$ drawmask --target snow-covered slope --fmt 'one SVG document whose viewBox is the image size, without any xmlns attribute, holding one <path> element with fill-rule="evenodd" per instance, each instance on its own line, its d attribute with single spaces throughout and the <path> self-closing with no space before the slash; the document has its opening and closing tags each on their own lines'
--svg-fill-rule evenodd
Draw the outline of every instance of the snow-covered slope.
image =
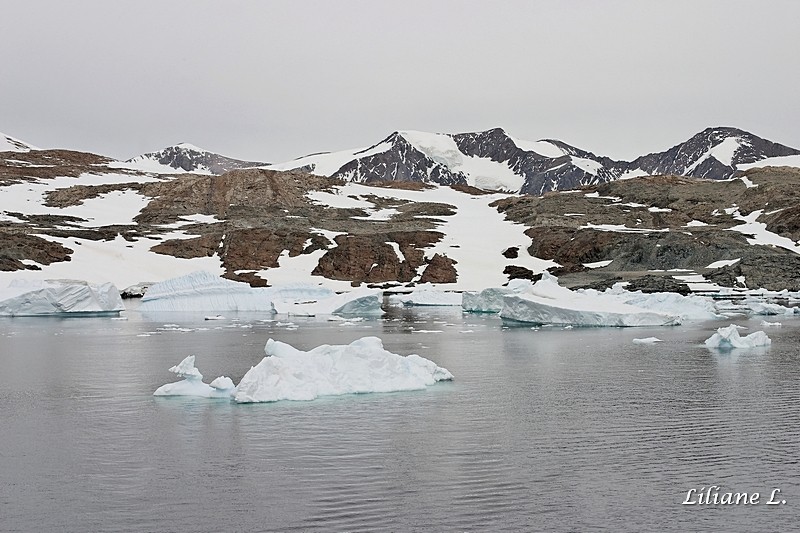
<svg viewBox="0 0 800 533">
<path fill-rule="evenodd" d="M 217 175 L 237 169 L 263 166 L 267 163 L 245 161 L 229 158 L 187 143 L 182 143 L 177 145 L 168 147 L 160 151 L 148 153 L 132 158 L 124 163 L 125 167 L 149 172 L 170 173 L 182 172 Z"/>
<path fill-rule="evenodd" d="M 644 175 L 673 174 L 715 179 L 728 179 L 738 171 L 757 163 L 799 165 L 800 161 L 785 158 L 797 157 L 800 151 L 766 140 L 744 131 L 733 128 L 720 127 L 707 129 L 665 152 L 644 155 L 631 162 L 614 160 L 553 139 L 532 142 L 515 138 L 500 128 L 471 133 L 447 134 L 412 131 L 398 131 L 368 148 L 316 154 L 269 167 L 277 170 L 300 169 L 313 173 L 357 182 L 404 181 L 468 185 L 490 190 L 517 192 L 539 195 L 552 190 L 562 190 Z"/>
<path fill-rule="evenodd" d="M 25 142 L 0 132 L 0 152 L 10 151 L 15 152 L 27 152 L 31 150 L 38 150 L 38 148 Z"/>
</svg>

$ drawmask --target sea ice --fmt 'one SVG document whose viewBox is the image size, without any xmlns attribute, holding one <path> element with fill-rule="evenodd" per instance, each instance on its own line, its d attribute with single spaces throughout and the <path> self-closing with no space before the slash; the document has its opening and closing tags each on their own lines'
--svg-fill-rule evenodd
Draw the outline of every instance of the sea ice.
<svg viewBox="0 0 800 533">
<path fill-rule="evenodd" d="M 500 314 L 502 318 L 523 322 L 538 324 L 585 326 L 659 326 L 681 324 L 679 315 L 652 311 L 646 308 L 620 302 L 614 296 L 594 291 L 575 291 L 559 286 L 557 278 L 545 272 L 542 279 L 537 282 L 525 293 L 507 295 L 503 297 L 504 306 Z"/>
<path fill-rule="evenodd" d="M 740 348 L 749 348 L 767 346 L 771 345 L 771 339 L 762 331 L 758 331 L 744 337 L 739 337 L 738 328 L 735 324 L 729 326 L 720 328 L 709 338 L 705 341 L 705 345 L 709 348 L 725 349 Z"/>
<path fill-rule="evenodd" d="M 323 345 L 306 352 L 297 349 L 287 344 L 270 339 L 265 346 L 266 357 L 244 375 L 234 394 L 234 401 L 241 403 L 286 400 L 312 400 L 320 396 L 375 392 L 386 392 L 418 390 L 442 380 L 453 380 L 452 373 L 417 355 L 401 356 L 384 350 L 381 339 L 374 337 L 364 337 L 346 345 Z"/>
<path fill-rule="evenodd" d="M 189 355 L 177 365 L 168 369 L 183 379 L 180 381 L 163 385 L 154 392 L 153 396 L 193 396 L 209 398 L 231 398 L 235 387 L 233 382 L 230 378 L 223 376 L 217 378 L 209 384 L 202 382 L 203 376 L 195 366 L 195 355 Z"/>
<path fill-rule="evenodd" d="M 117 315 L 125 309 L 117 287 L 110 283 L 96 285 L 76 280 L 25 280 L 17 279 L 11 281 L 7 288 L 0 290 L 0 316 L 90 316 Z"/>
</svg>

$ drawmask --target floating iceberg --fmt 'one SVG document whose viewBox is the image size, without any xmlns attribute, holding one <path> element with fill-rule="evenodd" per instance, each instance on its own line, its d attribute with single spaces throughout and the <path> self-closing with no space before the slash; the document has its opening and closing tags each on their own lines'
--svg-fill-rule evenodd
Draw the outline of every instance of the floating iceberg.
<svg viewBox="0 0 800 533">
<path fill-rule="evenodd" d="M 378 316 L 383 314 L 382 306 L 382 292 L 375 289 L 358 289 L 354 291 L 338 294 L 328 290 L 328 294 L 320 294 L 314 298 L 298 298 L 293 294 L 285 293 L 282 299 L 273 300 L 274 307 L 278 313 L 283 313 L 302 316 L 312 316 L 328 314 L 356 315 L 367 316 Z"/>
<path fill-rule="evenodd" d="M 725 349 L 740 348 L 750 348 L 768 346 L 771 344 L 771 339 L 762 331 L 758 331 L 744 337 L 740 337 L 738 331 L 739 328 L 732 323 L 731 326 L 720 328 L 709 338 L 705 341 L 705 345 L 709 348 Z"/>
<path fill-rule="evenodd" d="M 638 291 L 632 292 L 624 289 L 621 284 L 615 284 L 612 288 L 597 294 L 615 296 L 617 301 L 649 310 L 677 316 L 683 321 L 688 320 L 710 320 L 722 318 L 711 298 L 697 295 L 685 295 L 669 292 L 645 293 Z M 587 295 L 597 291 L 586 290 Z"/>
<path fill-rule="evenodd" d="M 209 398 L 228 398 L 240 403 L 269 402 L 284 400 L 312 400 L 320 396 L 378 392 L 390 392 L 420 390 L 439 381 L 452 380 L 454 375 L 430 361 L 417 355 L 402 356 L 386 351 L 378 337 L 365 337 L 346 345 L 323 345 L 306 352 L 298 350 L 287 344 L 269 339 L 265 347 L 267 357 L 245 374 L 237 387 L 229 377 L 218 377 L 208 385 L 202 381 L 202 375 L 194 365 L 195 356 L 189 356 L 169 370 L 184 379 L 158 387 L 154 396 L 193 396 Z"/>
<path fill-rule="evenodd" d="M 147 289 L 141 301 L 139 311 L 209 311 L 222 312 L 249 311 L 275 313 L 272 302 L 267 296 L 263 289 L 255 289 L 246 284 L 222 278 L 206 271 L 199 271 L 193 273 L 154 284 Z"/>
<path fill-rule="evenodd" d="M 230 398 L 234 391 L 234 382 L 229 378 L 224 376 L 216 378 L 209 385 L 201 381 L 203 377 L 199 370 L 194 366 L 195 356 L 192 354 L 168 370 L 176 374 L 184 380 L 163 385 L 154 392 L 154 396 L 192 396 L 208 398 Z"/>
<path fill-rule="evenodd" d="M 646 338 L 635 338 L 631 341 L 635 344 L 654 344 L 658 342 L 662 342 L 660 338 L 654 337 L 648 337 Z"/>
<path fill-rule="evenodd" d="M 523 322 L 538 324 L 585 326 L 663 326 L 680 324 L 681 320 L 677 314 L 668 314 L 621 302 L 613 296 L 593 291 L 573 291 L 558 285 L 557 278 L 545 272 L 542 279 L 538 281 L 525 293 L 507 295 L 503 297 L 504 306 L 500 314 L 502 318 Z"/>
<path fill-rule="evenodd" d="M 530 291 L 533 285 L 532 281 L 521 279 L 512 279 L 506 286 L 493 288 L 487 288 L 480 292 L 466 292 L 462 293 L 462 307 L 465 311 L 474 312 L 499 313 L 503 307 L 503 297 L 512 294 L 517 294 Z"/>
<path fill-rule="evenodd" d="M 410 293 L 404 294 L 398 294 L 390 296 L 390 302 L 395 305 L 416 306 L 462 306 L 462 294 L 455 292 L 451 292 L 435 289 L 429 284 L 423 284 Z"/>
<path fill-rule="evenodd" d="M 321 396 L 376 392 L 387 392 L 419 390 L 440 381 L 453 379 L 452 373 L 430 361 L 417 355 L 400 356 L 385 350 L 380 339 L 376 337 L 365 337 L 346 345 L 323 345 L 306 352 L 298 350 L 287 344 L 270 339 L 265 346 L 267 357 L 245 374 L 235 391 L 234 400 L 239 403 L 260 402 L 269 402 L 281 400 L 312 400 Z"/>
<path fill-rule="evenodd" d="M 379 290 L 365 289 L 339 294 L 328 289 L 309 284 L 294 284 L 283 286 L 263 288 L 253 288 L 246 284 L 222 278 L 208 272 L 201 271 L 157 283 L 148 288 L 138 309 L 145 312 L 158 311 L 200 311 L 227 312 L 245 311 L 250 312 L 285 313 L 306 316 L 337 313 L 342 314 L 381 315 L 381 294 Z"/>
<path fill-rule="evenodd" d="M 109 283 L 98 285 L 76 280 L 12 280 L 8 287 L 0 290 L 0 316 L 93 316 L 116 315 L 125 308 L 116 285 Z"/>
</svg>

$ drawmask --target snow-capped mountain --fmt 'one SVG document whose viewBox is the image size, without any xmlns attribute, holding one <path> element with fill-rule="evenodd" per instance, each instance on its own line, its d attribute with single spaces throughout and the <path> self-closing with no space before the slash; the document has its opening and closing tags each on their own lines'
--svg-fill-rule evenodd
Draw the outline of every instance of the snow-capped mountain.
<svg viewBox="0 0 800 533">
<path fill-rule="evenodd" d="M 563 190 L 637 176 L 659 174 L 673 174 L 715 179 L 729 179 L 739 170 L 767 164 L 784 164 L 800 166 L 799 150 L 771 142 L 739 129 L 721 127 L 709 128 L 667 151 L 639 157 L 632 162 L 615 160 L 580 149 L 558 140 L 547 139 L 533 142 L 516 139 L 500 128 L 474 133 L 442 134 L 413 131 L 396 131 L 378 143 L 367 148 L 315 154 L 269 167 L 276 170 L 301 169 L 315 174 L 364 183 L 383 181 L 413 181 L 469 185 L 482 188 L 538 195 L 554 190 Z"/>
<path fill-rule="evenodd" d="M 800 155 L 800 150 L 766 140 L 743 130 L 728 127 L 706 128 L 688 140 L 663 152 L 646 155 L 638 158 L 629 164 L 629 171 L 651 175 L 670 174 L 715 179 L 727 179 L 733 177 L 742 166 L 760 162 L 769 159 Z"/>
<path fill-rule="evenodd" d="M 266 165 L 268 163 L 244 161 L 223 156 L 187 143 L 182 143 L 177 145 L 168 147 L 158 152 L 146 153 L 126 161 L 133 167 L 142 170 L 158 172 L 184 172 L 219 175 L 231 170 L 257 167 Z"/>
<path fill-rule="evenodd" d="M 31 150 L 38 150 L 38 148 L 30 144 L 0 132 L 0 152 L 10 151 L 17 152 L 27 152 Z"/>
</svg>

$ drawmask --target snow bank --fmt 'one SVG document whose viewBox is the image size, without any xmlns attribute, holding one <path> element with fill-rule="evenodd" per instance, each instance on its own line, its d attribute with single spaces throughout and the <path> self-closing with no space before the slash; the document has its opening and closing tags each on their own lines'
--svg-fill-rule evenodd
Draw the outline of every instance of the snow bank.
<svg viewBox="0 0 800 533">
<path fill-rule="evenodd" d="M 168 370 L 176 374 L 184 380 L 163 385 L 152 394 L 156 396 L 192 396 L 210 398 L 230 398 L 234 391 L 234 382 L 229 378 L 224 376 L 216 378 L 209 385 L 201 381 L 203 377 L 199 370 L 194 366 L 196 356 L 190 355 L 183 360 L 177 365 Z"/>
<path fill-rule="evenodd" d="M 75 280 L 12 280 L 8 287 L 0 290 L 0 316 L 90 316 L 117 315 L 125 309 L 117 287 L 110 283 L 97 285 Z"/>
<path fill-rule="evenodd" d="M 462 306 L 462 294 L 455 292 L 451 292 L 435 289 L 429 284 L 423 284 L 413 291 L 406 294 L 398 294 L 390 296 L 390 303 L 395 305 L 416 306 Z"/>
<path fill-rule="evenodd" d="M 270 339 L 265 346 L 267 357 L 245 374 L 238 386 L 233 398 L 238 403 L 265 402 L 284 400 L 312 400 L 320 396 L 375 392 L 386 392 L 420 390 L 439 381 L 453 379 L 452 373 L 417 355 L 402 356 L 386 351 L 378 337 L 365 337 L 346 345 L 323 345 L 306 352 L 297 349 L 287 344 Z"/>
<path fill-rule="evenodd" d="M 503 301 L 504 305 L 500 315 L 503 318 L 527 323 L 581 326 L 653 326 L 676 325 L 680 323 L 680 316 L 658 312 L 618 301 L 615 297 L 594 291 L 573 291 L 558 285 L 557 278 L 544 272 L 543 277 L 532 286 L 529 292 L 504 296 Z"/>
<path fill-rule="evenodd" d="M 462 307 L 465 311 L 472 312 L 476 312 L 499 313 L 503 307 L 503 297 L 510 294 L 514 294 L 523 293 L 531 290 L 533 283 L 528 280 L 518 279 L 510 280 L 507 286 L 483 289 L 485 290 L 478 292 L 466 292 L 462 293 Z"/>
<path fill-rule="evenodd" d="M 739 337 L 738 328 L 734 323 L 727 327 L 719 328 L 716 333 L 705 341 L 705 345 L 709 348 L 727 349 L 738 348 L 749 348 L 767 346 L 771 345 L 771 339 L 762 331 L 755 332 L 745 337 Z"/>
</svg>

